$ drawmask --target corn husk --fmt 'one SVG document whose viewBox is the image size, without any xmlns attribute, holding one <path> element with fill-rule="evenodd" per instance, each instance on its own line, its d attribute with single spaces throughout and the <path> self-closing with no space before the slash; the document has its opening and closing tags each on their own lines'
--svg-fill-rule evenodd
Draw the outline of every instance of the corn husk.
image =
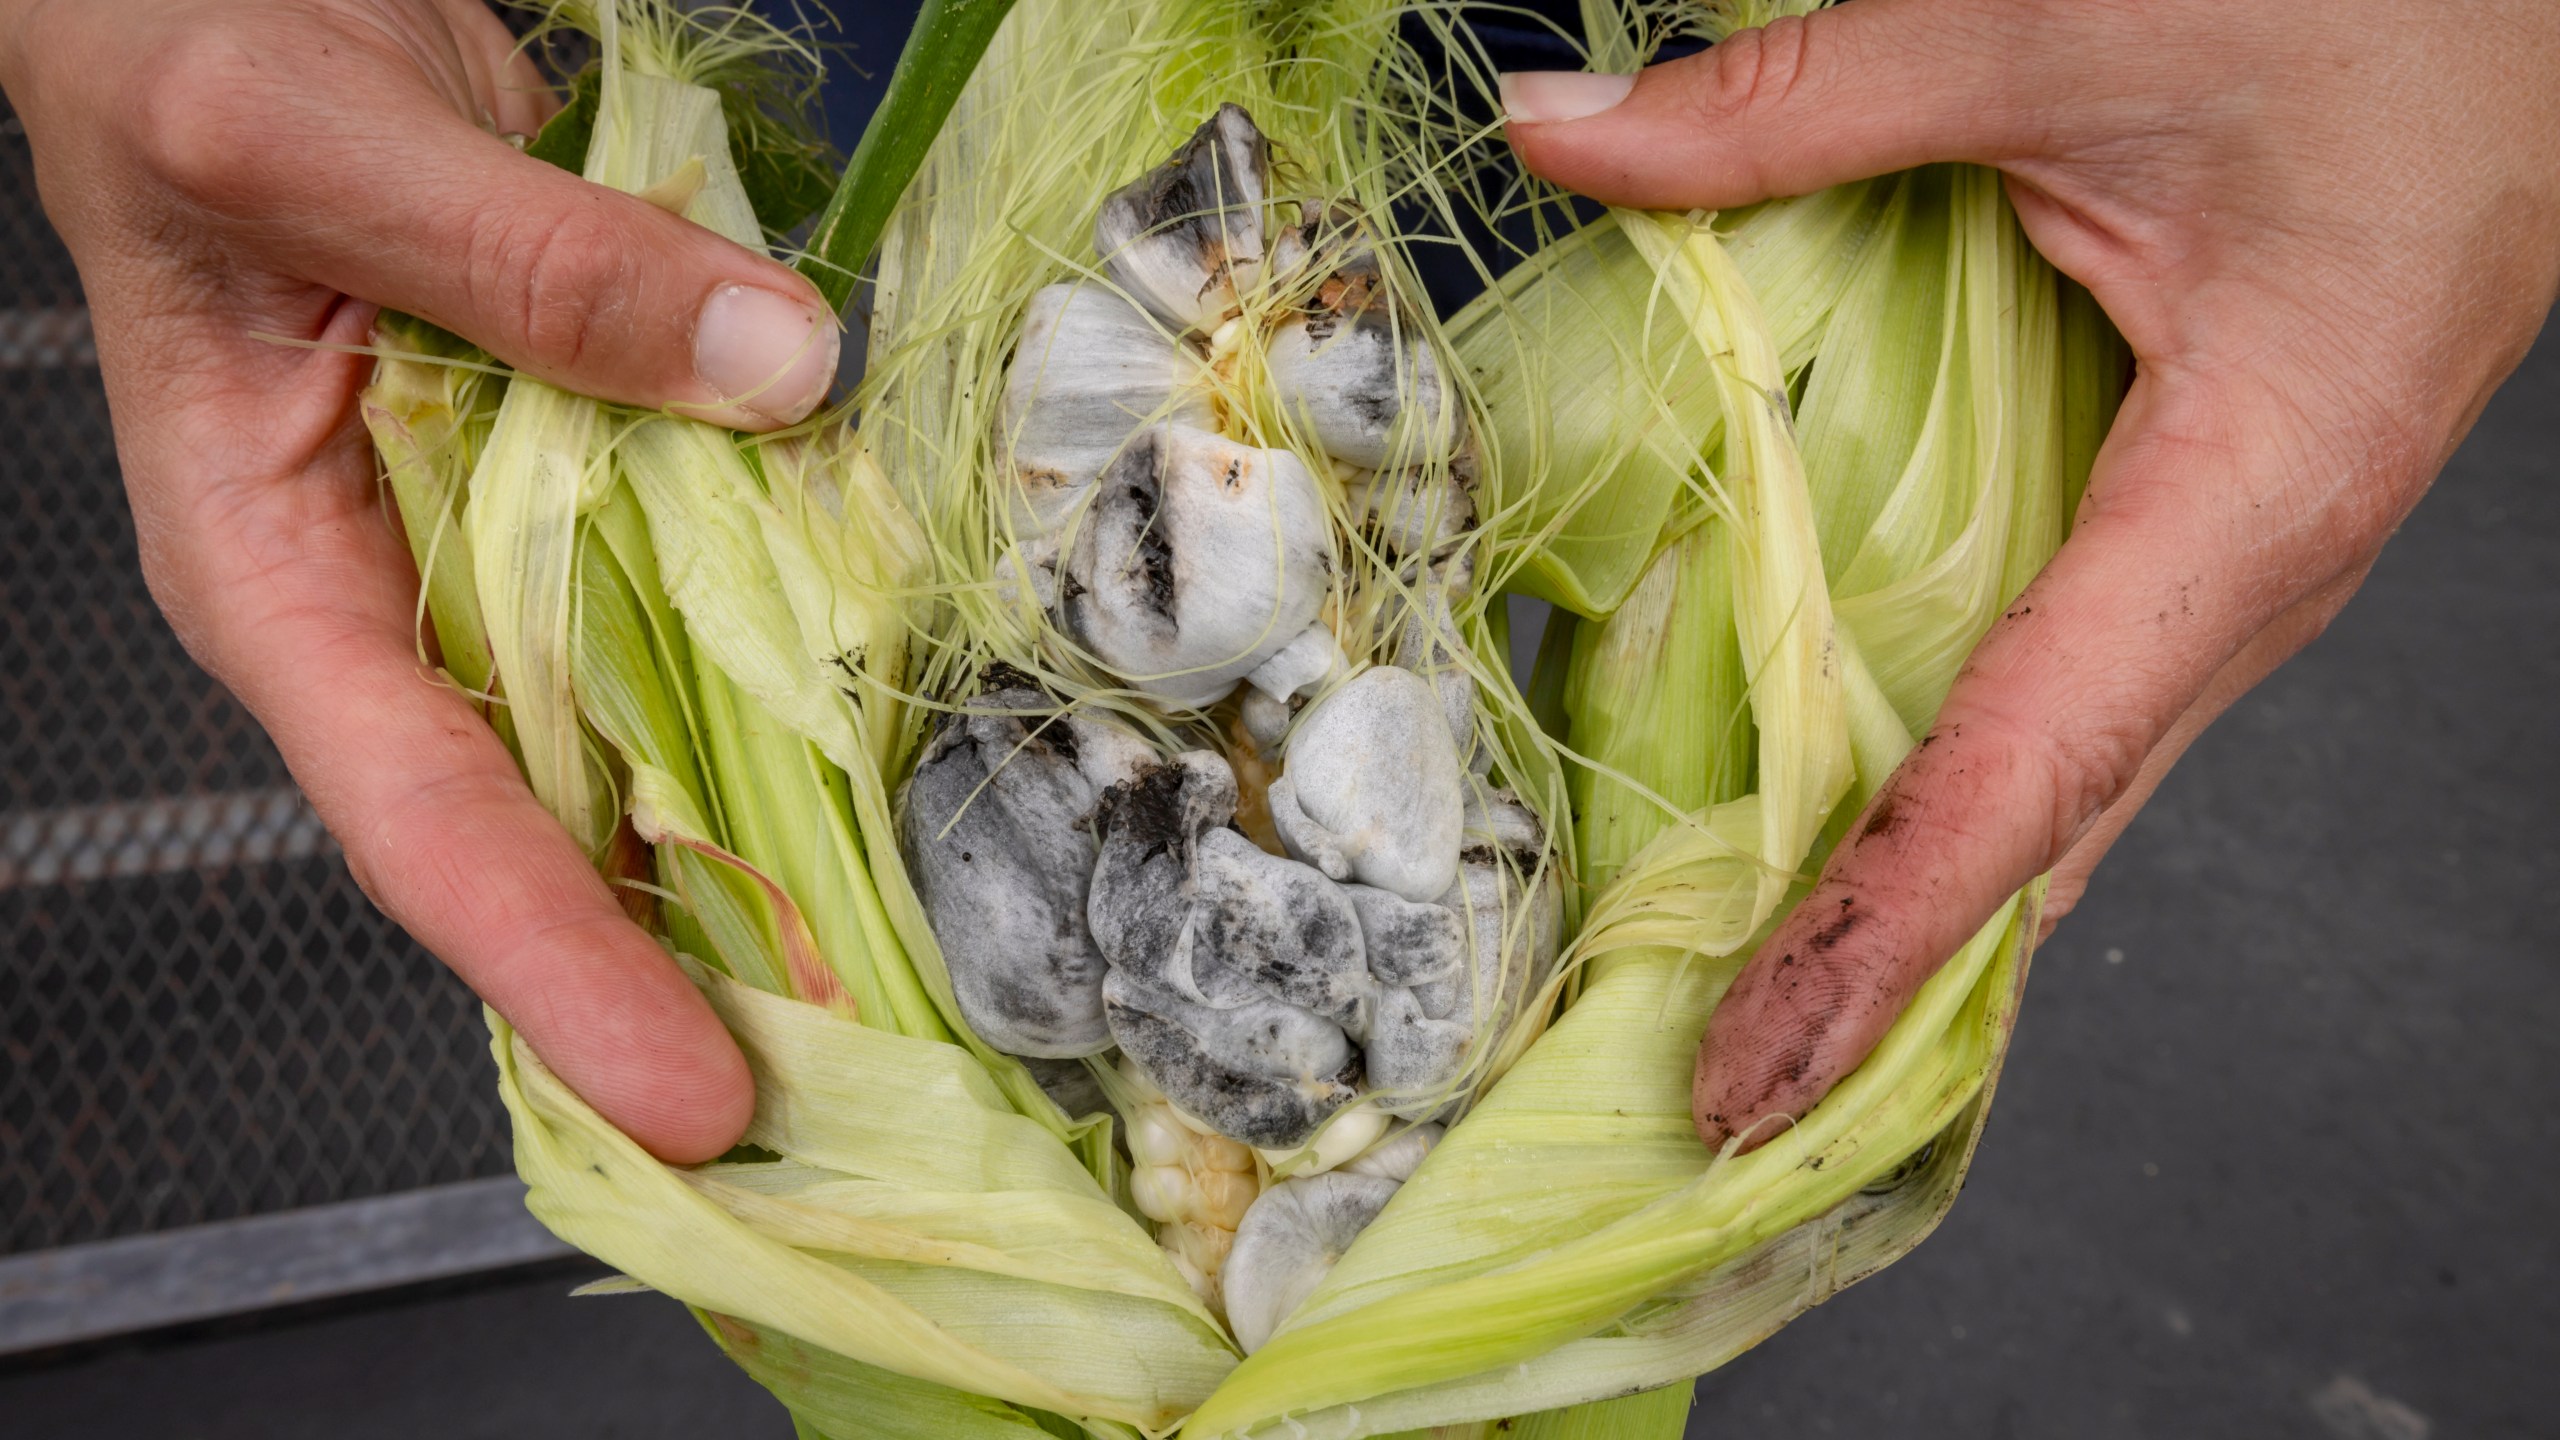
<svg viewBox="0 0 2560 1440">
<path fill-rule="evenodd" d="M 1966 649 L 2059 542 L 2122 382 L 2122 350 L 2089 300 L 2031 254 L 1989 172 L 1941 167 L 1718 215 L 1581 214 L 1498 173 L 1494 140 L 1460 103 L 1488 99 L 1492 76 L 1440 6 L 1345 0 L 1276 9 L 1234 0 L 1024 0 L 996 34 L 885 230 L 858 411 L 757 441 L 676 416 L 627 414 L 481 368 L 466 347 L 397 321 L 366 408 L 419 563 L 433 633 L 457 685 L 496 694 L 536 792 L 582 837 L 740 1041 L 759 1083 L 748 1147 L 708 1167 L 665 1167 L 600 1120 L 493 1014 L 494 1049 L 534 1212 L 561 1236 L 694 1309 L 712 1338 L 787 1404 L 804 1436 L 1464 1435 L 1669 1436 L 1686 1383 L 1920 1242 L 1951 1203 L 1985 1116 L 2036 931 L 2036 890 L 2017 896 L 1930 980 L 1865 1065 L 1753 1154 L 1708 1152 L 1689 1126 L 1690 1068 L 1713 1005 L 1934 711 Z M 1135 1214 L 1110 1114 L 1071 1117 L 967 1028 L 895 842 L 895 790 L 939 706 L 998 660 L 1168 746 L 1224 734 L 1224 719 L 1142 701 L 1057 633 L 1015 557 L 994 408 L 1023 310 L 1042 285 L 1103 282 L 1088 255 L 1094 208 L 1225 102 L 1245 104 L 1285 156 L 1282 198 L 1349 202 L 1376 225 L 1382 283 L 1450 381 L 1474 446 L 1422 473 L 1471 487 L 1477 520 L 1452 557 L 1476 583 L 1440 593 L 1477 694 L 1487 785 L 1518 792 L 1548 831 L 1538 867 L 1567 875 L 1568 962 L 1471 1059 L 1449 1135 L 1272 1341 L 1247 1360 Z M 586 171 L 750 244 L 761 240 L 722 132 L 721 86 L 799 43 L 723 11 L 707 24 L 660 0 L 561 7 L 608 55 Z M 1347 521 L 1350 490 L 1247 352 L 1217 371 L 1215 404 L 1240 434 L 1301 456 L 1338 512 L 1325 616 L 1353 660 L 1384 658 L 1432 584 Z M 1413 257 L 1502 211 L 1535 235 L 1462 314 L 1431 322 Z M 1593 3 L 1584 40 L 1596 64 L 1629 69 L 1662 35 L 1804 8 Z M 1506 589 L 1565 606 L 1526 698 L 1504 674 Z M 1399 39 L 1417 25 L 1451 42 L 1435 70 Z M 1246 295 L 1247 312 L 1300 303 L 1280 288 Z"/>
</svg>

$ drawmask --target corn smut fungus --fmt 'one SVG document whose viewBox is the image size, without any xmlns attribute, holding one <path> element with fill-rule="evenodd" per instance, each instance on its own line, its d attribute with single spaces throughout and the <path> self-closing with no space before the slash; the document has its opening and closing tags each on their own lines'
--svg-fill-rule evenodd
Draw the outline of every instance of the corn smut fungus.
<svg viewBox="0 0 2560 1440">
<path fill-rule="evenodd" d="M 759 1090 L 746 1142 L 714 1164 L 667 1167 L 603 1121 L 493 1012 L 493 1047 L 533 1212 L 558 1234 L 692 1311 L 815 1437 L 1677 1435 L 1688 1382 L 1917 1244 L 1953 1202 L 2013 1023 L 2040 891 L 2024 891 L 1933 977 L 1871 1057 L 1797 1124 L 1749 1155 L 1706 1151 L 1689 1126 L 1690 1063 L 1717 998 L 1934 713 L 1966 651 L 2059 544 L 2126 375 L 2123 348 L 2089 299 L 2031 251 L 1991 172 L 1940 166 L 1713 215 L 1594 211 L 1520 174 L 1500 141 L 1492 66 L 1447 0 L 933 0 L 800 263 L 831 296 L 861 295 L 869 361 L 843 405 L 763 437 L 558 392 L 413 319 L 384 316 L 364 411 L 421 574 L 421 641 L 739 1041 Z M 805 125 L 823 49 L 749 10 L 659 0 L 554 0 L 537 35 L 587 35 L 597 60 L 535 152 L 760 249 L 809 222 L 832 161 Z M 1575 45 L 1602 71 L 1813 7 L 1816 0 L 1587 0 Z M 1557 607 L 1525 697 L 1507 668 L 1509 594 Z M 1481 292 L 1445 314 L 1423 292 L 1425 263 Z"/>
</svg>

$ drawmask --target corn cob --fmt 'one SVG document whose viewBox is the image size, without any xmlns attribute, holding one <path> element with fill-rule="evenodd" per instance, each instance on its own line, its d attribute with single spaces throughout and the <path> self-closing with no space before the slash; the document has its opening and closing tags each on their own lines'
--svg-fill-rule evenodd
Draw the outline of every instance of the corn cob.
<svg viewBox="0 0 2560 1440">
<path fill-rule="evenodd" d="M 1485 189 L 1491 153 L 1457 108 L 1488 75 L 1438 5 L 1352 0 L 1274 9 L 1230 0 L 1028 0 L 1001 28 L 885 228 L 858 433 L 842 415 L 763 442 L 437 367 L 469 352 L 395 317 L 369 405 L 450 674 L 494 708 L 542 793 L 634 894 L 749 1054 L 761 1098 L 746 1150 L 693 1172 L 660 1167 L 595 1117 L 491 1017 L 534 1210 L 564 1236 L 695 1307 L 713 1336 L 819 1435 L 1465 1435 L 1516 1416 L 1527 1433 L 1669 1435 L 1681 1382 L 1917 1242 L 1960 1178 L 2013 1010 L 2032 893 L 1947 964 L 1868 1063 L 1789 1134 L 1749 1157 L 1706 1156 L 1685 1124 L 1689 1056 L 1721 988 L 1848 813 L 1910 744 L 1967 644 L 2056 542 L 2121 378 L 2120 350 L 2090 305 L 2024 250 L 1993 178 L 1959 168 L 1891 178 L 1719 217 L 1575 216 L 1553 195 Z M 738 15 L 626 0 L 559 9 L 605 42 L 589 173 L 757 242 L 718 96 L 797 44 Z M 1445 325 L 1422 303 L 1410 251 L 1437 224 L 1501 209 L 1542 243 Z M 1498 667 L 1503 591 L 1544 594 L 1580 616 L 1556 632 L 1541 725 Z M 1674 23 L 1721 27 L 1788 8 L 1590 5 L 1594 63 L 1626 69 Z M 1421 65 L 1397 26 L 1438 32 L 1448 63 Z"/>
</svg>

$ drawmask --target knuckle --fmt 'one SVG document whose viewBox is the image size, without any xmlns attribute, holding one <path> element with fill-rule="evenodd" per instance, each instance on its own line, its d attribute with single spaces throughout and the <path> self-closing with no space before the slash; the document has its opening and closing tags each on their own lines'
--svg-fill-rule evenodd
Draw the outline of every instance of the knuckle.
<svg viewBox="0 0 2560 1440">
<path fill-rule="evenodd" d="M 617 305 L 636 280 L 638 246 L 601 204 L 581 204 L 560 209 L 496 207 L 482 211 L 472 222 L 465 270 L 476 320 L 493 332 L 484 337 L 494 348 L 513 347 L 526 362 L 557 371 L 572 371 L 597 350 Z"/>
<path fill-rule="evenodd" d="M 1748 124 L 1785 106 L 1810 69 L 1813 27 L 1808 17 L 1786 16 L 1765 26 L 1738 31 L 1706 52 L 1711 65 L 1703 83 L 1692 92 L 1698 121 L 1714 127 Z"/>
<path fill-rule="evenodd" d="M 258 61 L 253 38 L 221 23 L 188 26 L 154 42 L 135 62 L 128 79 L 137 101 L 128 112 L 128 140 L 142 167 L 182 199 L 223 211 L 249 202 L 262 174 L 258 98 L 270 84 Z"/>
<path fill-rule="evenodd" d="M 2056 863 L 2101 811 L 2132 786 L 2151 747 L 2150 739 L 2130 723 L 2104 718 L 2018 727 L 2004 738 L 2051 798 L 2043 866 Z"/>
<path fill-rule="evenodd" d="M 1970 845 L 1990 845 L 2043 872 L 2059 861 L 2105 807 L 2132 787 L 2155 740 L 2138 717 L 2094 714 L 2079 706 L 2062 715 L 1998 708 L 1976 697 L 1944 714 L 1923 745 L 1924 769 L 1918 781 L 1934 797 L 1924 808 L 1934 829 Z"/>
</svg>

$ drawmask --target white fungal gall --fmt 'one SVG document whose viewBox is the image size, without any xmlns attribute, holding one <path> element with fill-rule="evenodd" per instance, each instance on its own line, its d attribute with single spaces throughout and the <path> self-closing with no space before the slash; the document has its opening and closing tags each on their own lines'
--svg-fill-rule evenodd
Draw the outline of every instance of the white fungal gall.
<svg viewBox="0 0 2560 1440">
<path fill-rule="evenodd" d="M 1114 969 L 1104 978 L 1103 995 L 1113 1039 L 1167 1092 L 1229 1136 L 1256 1146 L 1283 1147 L 1301 1143 L 1327 1116 L 1355 1098 L 1360 1058 L 1341 1029 L 1299 1008 L 1276 1001 L 1248 1001 L 1226 1009 L 1200 1005 L 1150 986 L 1126 971 Z"/>
<path fill-rule="evenodd" d="M 1308 426 L 1317 445 L 1338 461 L 1366 470 L 1421 467 L 1456 457 L 1462 437 L 1458 414 L 1422 330 L 1392 301 L 1376 253 L 1357 214 L 1341 208 L 1319 213 L 1310 205 L 1303 223 L 1284 230 L 1273 250 L 1274 274 L 1292 280 L 1308 269 L 1323 272 L 1299 310 L 1276 325 L 1264 344 L 1267 370 L 1282 408 Z"/>
<path fill-rule="evenodd" d="M 1440 1109 L 1453 1095 L 1480 1027 L 1470 985 L 1472 956 L 1463 915 L 1437 904 L 1422 908 L 1440 919 L 1432 944 L 1413 956 L 1433 963 L 1393 968 L 1380 976 L 1367 1027 L 1360 1034 L 1367 1081 L 1373 1091 L 1390 1097 L 1385 1113 L 1420 1116 Z M 1394 955 L 1393 947 L 1381 945 L 1377 951 L 1382 958 Z M 1426 1009 L 1426 994 L 1436 1003 Z"/>
<path fill-rule="evenodd" d="M 1187 752 L 1169 761 L 1145 766 L 1127 782 L 1106 793 L 1094 814 L 1097 842 L 1085 917 L 1098 950 L 1111 964 L 1135 970 L 1149 985 L 1202 1004 L 1234 1003 L 1251 997 L 1252 991 L 1233 977 L 1196 973 L 1192 894 L 1195 851 L 1200 835 L 1228 823 L 1238 797 L 1233 775 L 1223 760 L 1209 752 Z"/>
<path fill-rule="evenodd" d="M 1198 356 L 1122 297 L 1099 285 L 1070 283 L 1048 286 L 1033 296 L 1007 377 L 995 433 L 997 453 L 1009 463 L 1020 484 L 1011 496 L 1015 537 L 1044 560 L 1090 493 L 1092 485 L 1135 433 L 1152 424 L 1171 422 L 1209 429 L 1215 422 L 1207 391 L 1207 374 Z"/>
<path fill-rule="evenodd" d="M 1284 737 L 1297 710 L 1300 696 L 1339 681 L 1349 673 L 1350 663 L 1329 626 L 1318 622 L 1247 677 L 1237 714 L 1247 735 L 1277 770 L 1277 758 Z"/>
<path fill-rule="evenodd" d="M 1535 869 L 1545 845 L 1545 829 L 1538 817 L 1509 790 L 1471 784 L 1465 796 L 1463 810 L 1464 837 L 1470 863 L 1489 863 L 1501 851 L 1523 870 Z"/>
<path fill-rule="evenodd" d="M 1352 879 L 1416 901 L 1437 900 L 1456 878 L 1463 820 L 1463 772 L 1440 694 L 1410 670 L 1380 665 L 1362 673 L 1311 705 L 1290 733 L 1283 776 L 1269 790 L 1274 824 L 1289 853 L 1337 880 Z"/>
<path fill-rule="evenodd" d="M 1464 536 L 1475 520 L 1474 497 L 1453 471 L 1435 475 L 1422 470 L 1360 471 L 1346 484 L 1347 508 L 1355 524 L 1372 534 L 1387 553 L 1400 556 L 1433 556 Z"/>
<path fill-rule="evenodd" d="M 1163 164 L 1107 198 L 1097 218 L 1093 244 L 1108 277 L 1142 305 L 1177 329 L 1211 330 L 1236 311 L 1238 292 L 1251 286 L 1264 258 L 1263 219 L 1269 162 L 1267 143 L 1243 108 L 1228 103 Z"/>
<path fill-rule="evenodd" d="M 1244 691 L 1239 707 L 1239 718 L 1248 736 L 1266 756 L 1276 756 L 1294 715 L 1293 706 L 1287 701 L 1275 698 L 1257 687 L 1249 687 Z"/>
<path fill-rule="evenodd" d="M 1082 922 L 1096 850 L 1089 825 L 1099 798 L 1153 759 L 1144 741 L 1114 725 L 1080 714 L 1058 715 L 1054 699 L 1024 684 L 991 691 L 941 722 L 900 797 L 900 839 L 911 876 L 943 954 L 964 1018 L 985 1042 L 1010 1054 L 1061 1059 L 1098 1053 L 1111 1045 L 1100 992 L 1106 966 Z"/>
<path fill-rule="evenodd" d="M 1394 1195 L 1400 1183 L 1382 1176 L 1337 1171 L 1280 1182 L 1264 1192 L 1244 1217 L 1224 1267 L 1224 1295 L 1228 1322 L 1239 1344 L 1250 1354 L 1269 1341 Z"/>
<path fill-rule="evenodd" d="M 1468 1049 L 1477 1033 L 1472 1004 L 1457 978 L 1434 986 L 1440 994 L 1455 993 L 1455 1001 L 1442 1007 L 1450 1013 L 1435 1015 L 1426 1009 L 1415 988 L 1387 987 L 1378 996 L 1375 1018 L 1365 1040 L 1364 1056 L 1369 1080 L 1376 1089 L 1403 1098 L 1393 1105 L 1394 1113 L 1430 1113 L 1455 1097 L 1448 1092 L 1463 1070 Z"/>
<path fill-rule="evenodd" d="M 1060 598 L 1065 627 L 1109 670 L 1150 696 L 1172 705 L 1198 707 L 1214 702 L 1294 641 L 1314 620 L 1325 598 L 1331 563 L 1331 531 L 1319 490 L 1305 467 L 1288 452 L 1248 447 L 1188 426 L 1160 426 L 1137 438 L 1105 472 L 1076 536 Z"/>
<path fill-rule="evenodd" d="M 1343 885 L 1358 917 L 1371 976 L 1382 985 L 1409 986 L 1447 979 L 1457 973 L 1467 960 L 1467 941 L 1460 915 L 1440 903 L 1410 901 L 1389 891 L 1358 884 Z"/>
<path fill-rule="evenodd" d="M 1311 868 L 1261 851 L 1230 827 L 1238 792 L 1224 761 L 1209 752 L 1189 752 L 1114 787 L 1096 809 L 1099 850 L 1086 903 L 1090 932 L 1111 969 L 1102 986 L 1109 1028 L 1127 1059 L 1174 1104 L 1228 1136 L 1260 1146 L 1296 1146 L 1355 1095 L 1360 1060 L 1346 1033 L 1363 1016 L 1371 988 L 1356 914 L 1348 897 Z"/>
<path fill-rule="evenodd" d="M 1554 867 L 1544 863 L 1544 832 L 1534 814 L 1505 791 L 1470 783 L 1459 878 L 1433 905 L 1412 907 L 1412 914 L 1439 917 L 1429 944 L 1410 920 L 1397 941 L 1379 902 L 1354 897 L 1367 935 L 1371 969 L 1379 987 L 1369 1028 L 1360 1035 L 1367 1079 L 1373 1090 L 1393 1096 L 1389 1113 L 1417 1117 L 1440 1112 L 1465 1087 L 1485 1041 L 1502 1033 L 1517 1019 L 1528 992 L 1543 982 L 1558 948 L 1562 882 Z"/>
<path fill-rule="evenodd" d="M 1352 314 L 1296 316 L 1275 328 L 1264 350 L 1267 370 L 1283 409 L 1308 427 L 1312 439 L 1330 456 L 1361 469 L 1417 467 L 1455 457 L 1459 438 L 1457 413 L 1444 386 L 1437 358 L 1412 324 L 1400 322 L 1391 308 L 1381 306 Z"/>
<path fill-rule="evenodd" d="M 1248 682 L 1265 697 L 1286 702 L 1348 672 L 1349 662 L 1330 627 L 1318 623 L 1301 632 L 1247 677 Z"/>
<path fill-rule="evenodd" d="M 1262 851 L 1237 831 L 1221 828 L 1202 834 L 1195 849 L 1191 926 L 1194 971 L 1239 977 L 1257 991 L 1306 1010 L 1346 1030 L 1359 1026 L 1370 988 L 1360 922 L 1348 895 L 1310 866 Z"/>
<path fill-rule="evenodd" d="M 1535 814 L 1506 791 L 1491 789 L 1471 794 L 1461 876 L 1440 903 L 1465 917 L 1471 973 L 1415 986 L 1413 993 L 1427 1015 L 1443 1016 L 1473 1013 L 1488 1017 L 1498 1031 L 1516 1019 L 1527 993 L 1545 980 L 1560 945 L 1561 878 L 1554 865 L 1544 863 L 1544 831 Z"/>
<path fill-rule="evenodd" d="M 1458 630 L 1451 600 L 1465 591 L 1453 589 L 1442 576 L 1461 567 L 1444 565 L 1427 572 L 1424 583 L 1406 606 L 1396 629 L 1395 664 L 1425 677 L 1437 692 L 1452 739 L 1469 773 L 1480 776 L 1489 770 L 1493 752 L 1477 736 L 1477 687 L 1470 665 L 1470 653 Z"/>
</svg>

